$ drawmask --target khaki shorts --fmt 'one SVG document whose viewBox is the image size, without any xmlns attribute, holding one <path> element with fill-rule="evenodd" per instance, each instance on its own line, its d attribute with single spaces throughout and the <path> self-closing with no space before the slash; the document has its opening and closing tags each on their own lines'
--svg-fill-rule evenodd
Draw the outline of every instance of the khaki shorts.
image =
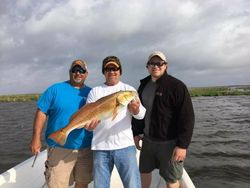
<svg viewBox="0 0 250 188">
<path fill-rule="evenodd" d="M 47 184 L 49 188 L 67 188 L 75 182 L 83 184 L 87 184 L 91 182 L 93 178 L 92 175 L 92 170 L 93 160 L 92 151 L 88 148 L 79 150 L 75 150 L 60 148 L 59 147 L 55 148 L 50 147 L 46 150 L 48 150 L 48 157 L 45 163 L 45 179 Z"/>
<path fill-rule="evenodd" d="M 155 169 L 159 169 L 159 172 L 166 182 L 171 183 L 175 183 L 176 181 L 181 179 L 183 172 L 183 162 L 177 162 L 172 160 L 172 154 L 174 149 L 176 145 L 176 141 L 172 140 L 160 143 L 161 142 L 153 142 L 144 137 L 143 140 L 142 148 L 140 156 L 139 165 L 139 169 L 141 173 L 149 173 L 153 171 Z"/>
</svg>

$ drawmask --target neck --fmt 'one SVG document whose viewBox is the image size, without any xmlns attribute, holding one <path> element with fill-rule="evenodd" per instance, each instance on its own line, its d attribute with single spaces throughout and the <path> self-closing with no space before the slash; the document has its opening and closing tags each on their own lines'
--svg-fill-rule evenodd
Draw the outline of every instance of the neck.
<svg viewBox="0 0 250 188">
<path fill-rule="evenodd" d="M 106 81 L 104 84 L 108 86 L 113 86 L 119 83 L 119 81 L 117 82 L 110 82 Z"/>
<path fill-rule="evenodd" d="M 82 88 L 84 85 L 83 84 L 81 85 L 74 85 L 72 86 L 78 89 Z"/>
<path fill-rule="evenodd" d="M 84 87 L 84 83 L 77 83 L 70 81 L 69 80 L 70 85 L 74 87 L 75 88 L 80 89 L 80 88 Z"/>
<path fill-rule="evenodd" d="M 154 77 L 151 76 L 151 78 L 152 82 L 156 82 L 158 78 Z"/>
</svg>

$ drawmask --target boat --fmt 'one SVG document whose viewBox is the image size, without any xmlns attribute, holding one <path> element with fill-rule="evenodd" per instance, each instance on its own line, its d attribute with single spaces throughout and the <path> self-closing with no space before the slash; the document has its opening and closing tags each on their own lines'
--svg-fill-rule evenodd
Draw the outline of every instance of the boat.
<svg viewBox="0 0 250 188">
<path fill-rule="evenodd" d="M 38 154 L 34 164 L 35 155 L 33 156 L 23 162 L 8 170 L 0 175 L 0 187 L 3 188 L 45 188 L 47 187 L 45 183 L 43 172 L 44 172 L 44 163 L 47 157 L 47 151 L 45 150 Z M 165 188 L 165 181 L 159 175 L 159 171 L 155 169 L 152 173 L 152 179 L 151 188 Z M 185 169 L 184 169 L 182 178 L 180 182 L 182 188 L 195 188 L 194 184 L 187 173 Z M 118 173 L 114 167 L 111 178 L 111 188 L 122 188 L 123 186 Z M 93 181 L 88 187 L 93 188 Z M 139 159 L 139 152 L 137 152 L 137 159 Z M 71 186 L 72 188 L 75 186 Z"/>
</svg>

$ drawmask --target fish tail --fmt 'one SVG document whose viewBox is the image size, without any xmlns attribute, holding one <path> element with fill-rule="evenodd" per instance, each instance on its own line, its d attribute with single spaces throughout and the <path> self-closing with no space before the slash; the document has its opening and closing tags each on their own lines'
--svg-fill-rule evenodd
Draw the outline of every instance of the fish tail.
<svg viewBox="0 0 250 188">
<path fill-rule="evenodd" d="M 52 134 L 49 135 L 49 138 L 53 140 L 57 143 L 61 145 L 64 145 L 68 136 L 67 132 L 63 131 L 63 129 L 61 129 L 57 131 L 52 133 Z"/>
</svg>

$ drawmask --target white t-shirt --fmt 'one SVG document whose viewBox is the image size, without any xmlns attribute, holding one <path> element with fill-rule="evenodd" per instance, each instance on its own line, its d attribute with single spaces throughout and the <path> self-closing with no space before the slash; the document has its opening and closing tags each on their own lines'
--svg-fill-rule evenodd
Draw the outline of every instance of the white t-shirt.
<svg viewBox="0 0 250 188">
<path fill-rule="evenodd" d="M 112 121 L 112 117 L 101 121 L 98 125 L 93 132 L 93 137 L 91 147 L 92 150 L 108 150 L 121 149 L 130 146 L 134 145 L 133 135 L 131 128 L 131 121 L 132 115 L 125 106 Z M 104 84 L 100 86 L 94 87 L 90 92 L 87 99 L 87 103 L 94 102 L 103 97 L 122 90 L 136 90 L 131 86 L 122 82 L 120 82 L 113 86 L 108 86 Z M 145 114 L 146 110 L 141 104 L 139 113 L 133 116 L 134 118 L 139 119 L 143 119 Z"/>
</svg>

